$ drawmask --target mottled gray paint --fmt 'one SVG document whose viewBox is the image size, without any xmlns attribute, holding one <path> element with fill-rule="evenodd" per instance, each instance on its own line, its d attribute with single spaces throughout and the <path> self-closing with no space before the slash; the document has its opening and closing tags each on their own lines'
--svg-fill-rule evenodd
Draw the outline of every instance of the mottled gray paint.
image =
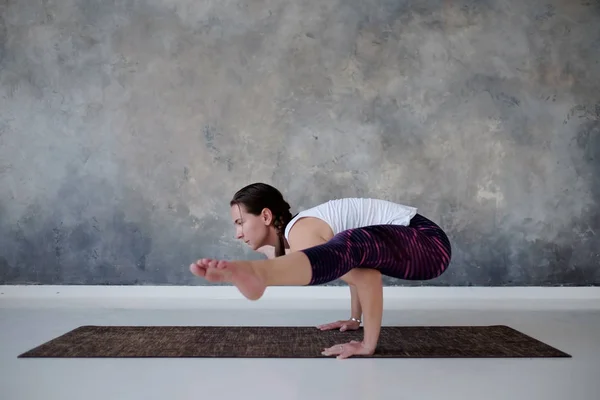
<svg viewBox="0 0 600 400">
<path fill-rule="evenodd" d="M 448 231 L 455 255 L 449 272 L 431 282 L 386 281 L 387 285 L 596 285 L 600 284 L 600 2 L 587 0 L 421 1 L 268 1 L 0 0 L 0 284 L 206 284 L 188 273 L 189 263 L 199 257 L 263 258 L 235 242 L 227 202 L 237 189 L 253 181 L 271 182 L 282 190 L 295 212 L 336 196 L 374 196 L 413 205 Z"/>
</svg>

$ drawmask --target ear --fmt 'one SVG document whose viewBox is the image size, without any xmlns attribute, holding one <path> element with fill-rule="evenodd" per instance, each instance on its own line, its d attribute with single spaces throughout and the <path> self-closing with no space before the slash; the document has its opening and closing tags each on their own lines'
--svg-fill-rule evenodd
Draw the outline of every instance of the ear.
<svg viewBox="0 0 600 400">
<path fill-rule="evenodd" d="M 273 221 L 273 216 L 272 212 L 268 208 L 264 208 L 261 213 L 261 218 L 266 226 L 271 225 Z"/>
</svg>

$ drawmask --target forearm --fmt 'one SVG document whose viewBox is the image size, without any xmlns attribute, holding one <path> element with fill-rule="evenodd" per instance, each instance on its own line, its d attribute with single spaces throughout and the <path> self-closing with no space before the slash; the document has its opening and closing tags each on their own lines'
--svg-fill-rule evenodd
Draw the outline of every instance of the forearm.
<svg viewBox="0 0 600 400">
<path fill-rule="evenodd" d="M 368 348 L 374 350 L 377 346 L 381 328 L 383 309 L 383 292 L 381 274 L 375 270 L 367 270 L 364 275 L 356 283 L 356 288 L 361 307 L 364 315 L 363 321 L 364 333 L 363 344 Z"/>
<path fill-rule="evenodd" d="M 362 310 L 360 301 L 357 289 L 355 285 L 349 285 L 351 294 L 351 317 L 356 319 L 361 320 L 362 316 Z"/>
</svg>

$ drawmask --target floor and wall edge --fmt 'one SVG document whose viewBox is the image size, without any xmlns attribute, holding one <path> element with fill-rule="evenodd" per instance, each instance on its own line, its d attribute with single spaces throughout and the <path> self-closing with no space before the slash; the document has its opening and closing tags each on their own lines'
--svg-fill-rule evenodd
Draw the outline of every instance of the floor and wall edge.
<svg viewBox="0 0 600 400">
<path fill-rule="evenodd" d="M 350 294 L 347 286 L 277 287 L 269 287 L 263 297 L 256 301 L 250 301 L 244 298 L 235 287 L 229 285 L 185 286 L 128 286 L 96 285 L 0 285 L 0 307 L 21 306 L 50 307 L 58 306 L 77 307 L 207 308 L 323 308 L 347 308 Z M 600 286 L 571 287 L 449 287 L 427 286 L 420 287 L 386 286 L 384 290 L 384 308 L 499 308 L 600 309 Z"/>
</svg>

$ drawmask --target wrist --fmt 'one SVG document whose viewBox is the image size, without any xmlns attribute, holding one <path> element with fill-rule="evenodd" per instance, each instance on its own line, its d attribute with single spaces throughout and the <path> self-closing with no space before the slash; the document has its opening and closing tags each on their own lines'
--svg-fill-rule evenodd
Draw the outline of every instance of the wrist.
<svg viewBox="0 0 600 400">
<path fill-rule="evenodd" d="M 375 332 L 365 331 L 362 342 L 363 347 L 370 350 L 374 350 L 377 346 L 378 342 L 378 335 L 373 334 Z"/>
<path fill-rule="evenodd" d="M 377 343 L 373 343 L 363 340 L 362 343 L 362 347 L 371 352 L 374 352 L 377 346 Z"/>
<path fill-rule="evenodd" d="M 353 321 L 359 323 L 357 324 L 361 324 L 362 321 L 361 321 L 360 317 L 356 317 L 352 316 L 350 319 L 350 321 Z"/>
</svg>

